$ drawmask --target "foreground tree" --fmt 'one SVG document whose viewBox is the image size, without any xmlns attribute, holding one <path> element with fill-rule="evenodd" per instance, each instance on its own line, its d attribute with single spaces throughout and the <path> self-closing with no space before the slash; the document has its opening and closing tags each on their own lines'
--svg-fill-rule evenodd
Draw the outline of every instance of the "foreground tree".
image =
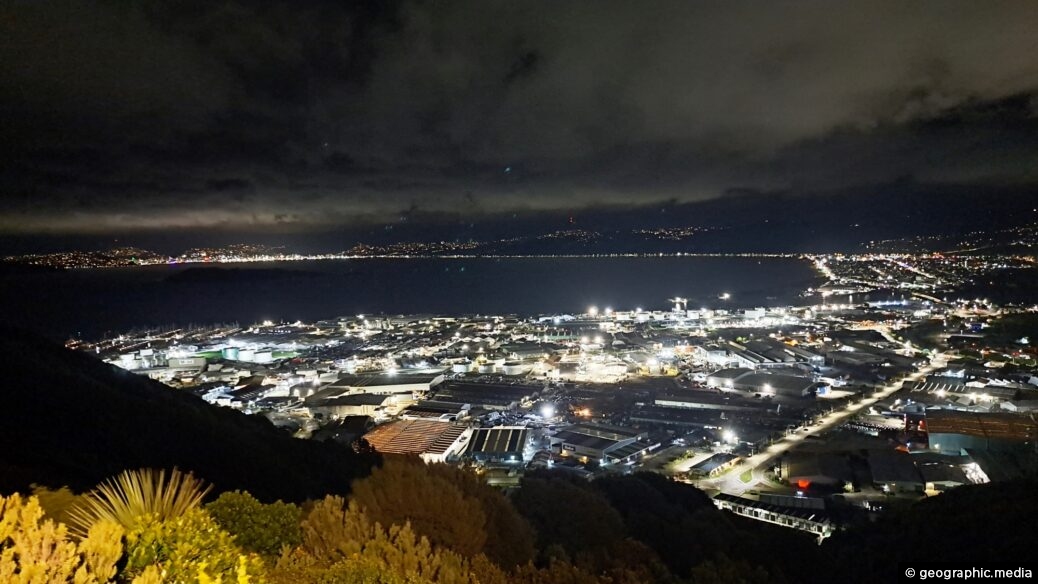
<svg viewBox="0 0 1038 584">
<path fill-rule="evenodd" d="M 452 484 L 467 498 L 477 500 L 485 517 L 485 528 L 486 540 L 482 551 L 490 559 L 503 568 L 510 569 L 526 564 L 535 558 L 536 554 L 534 531 L 530 525 L 517 511 L 514 505 L 501 491 L 486 484 L 482 478 L 471 472 L 445 464 L 434 464 L 425 466 L 429 473 L 443 478 Z"/>
<path fill-rule="evenodd" d="M 206 510 L 220 526 L 234 536 L 237 544 L 247 551 L 258 553 L 268 558 L 276 558 L 286 548 L 293 548 L 301 543 L 300 523 L 302 516 L 300 508 L 295 505 L 280 501 L 270 504 L 263 504 L 247 492 L 236 491 L 222 493 L 215 501 L 205 506 Z"/>
<path fill-rule="evenodd" d="M 138 521 L 138 527 L 126 534 L 127 554 L 123 577 L 140 577 L 145 580 L 157 568 L 167 582 L 237 582 L 242 583 L 259 581 L 265 572 L 262 562 L 257 556 L 244 553 L 235 543 L 233 537 L 225 531 L 202 509 L 194 508 L 187 511 L 180 517 L 161 521 L 145 517 Z"/>
<path fill-rule="evenodd" d="M 346 579 L 353 568 L 357 568 L 359 573 L 380 572 L 382 580 L 371 580 L 371 582 L 395 582 L 398 577 L 409 583 L 465 584 L 478 582 L 469 560 L 452 551 L 433 546 L 428 538 L 416 534 L 407 523 L 385 527 L 369 518 L 354 501 L 348 504 L 341 497 L 329 496 L 316 504 L 302 523 L 303 544 L 300 550 L 283 555 L 272 575 L 276 581 L 308 581 L 353 582 Z"/>
<path fill-rule="evenodd" d="M 116 576 L 116 564 L 124 552 L 120 541 L 124 530 L 115 523 L 103 521 L 91 526 L 86 535 L 78 544 L 69 537 L 68 529 L 64 524 L 43 518 L 43 510 L 34 496 L 26 500 L 16 494 L 9 497 L 0 496 L 0 582 L 24 584 L 50 584 L 71 582 L 75 584 L 101 584 L 110 582 Z"/>
<path fill-rule="evenodd" d="M 382 467 L 375 469 L 369 477 L 357 481 L 353 484 L 351 501 L 357 504 L 371 520 L 386 526 L 409 524 L 414 532 L 429 539 L 432 545 L 448 548 L 463 556 L 470 557 L 482 552 L 487 539 L 485 530 L 486 518 L 479 500 L 464 493 L 452 480 L 431 472 L 421 462 L 398 458 L 386 459 Z"/>
</svg>

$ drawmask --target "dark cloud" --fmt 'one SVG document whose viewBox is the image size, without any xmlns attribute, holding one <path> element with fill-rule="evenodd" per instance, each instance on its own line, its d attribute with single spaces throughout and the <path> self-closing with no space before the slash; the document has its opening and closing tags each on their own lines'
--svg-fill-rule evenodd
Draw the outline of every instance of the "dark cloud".
<svg viewBox="0 0 1038 584">
<path fill-rule="evenodd" d="M 944 184 L 1030 184 L 1038 182 L 1038 34 L 1038 4 L 1031 2 L 652 2 L 341 2 L 308 0 L 280 3 L 191 1 L 163 2 L 9 2 L 0 9 L 0 146 L 5 162 L 0 184 L 0 230 L 91 230 L 238 225 L 317 226 L 447 213 L 488 213 L 712 199 L 736 189 L 833 192 L 907 177 Z"/>
</svg>

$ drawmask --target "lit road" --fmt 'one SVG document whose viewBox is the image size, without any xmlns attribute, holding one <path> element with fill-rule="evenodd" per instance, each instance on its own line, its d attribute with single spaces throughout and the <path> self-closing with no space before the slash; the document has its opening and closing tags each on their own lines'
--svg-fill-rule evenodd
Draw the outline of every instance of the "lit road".
<svg viewBox="0 0 1038 584">
<path fill-rule="evenodd" d="M 937 355 L 932 359 L 930 364 L 905 378 L 902 382 L 891 383 L 879 389 L 874 396 L 853 402 L 843 409 L 829 414 L 821 419 L 820 423 L 808 426 L 806 430 L 797 431 L 778 440 L 761 452 L 745 459 L 718 479 L 705 480 L 698 483 L 701 488 L 710 488 L 734 495 L 741 495 L 765 480 L 765 472 L 770 468 L 772 459 L 796 448 L 808 436 L 823 433 L 837 426 L 852 416 L 897 392 L 905 382 L 915 382 L 939 367 L 944 355 Z M 745 484 L 740 477 L 748 470 L 752 472 L 752 480 Z"/>
</svg>

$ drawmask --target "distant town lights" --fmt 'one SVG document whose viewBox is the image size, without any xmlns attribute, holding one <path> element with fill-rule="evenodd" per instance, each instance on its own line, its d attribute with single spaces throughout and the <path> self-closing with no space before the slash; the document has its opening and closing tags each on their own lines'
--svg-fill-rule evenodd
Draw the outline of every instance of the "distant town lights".
<svg viewBox="0 0 1038 584">
<path fill-rule="evenodd" d="M 588 314 L 591 316 L 596 316 L 598 313 L 598 308 L 595 306 L 590 306 L 588 310 Z"/>
</svg>

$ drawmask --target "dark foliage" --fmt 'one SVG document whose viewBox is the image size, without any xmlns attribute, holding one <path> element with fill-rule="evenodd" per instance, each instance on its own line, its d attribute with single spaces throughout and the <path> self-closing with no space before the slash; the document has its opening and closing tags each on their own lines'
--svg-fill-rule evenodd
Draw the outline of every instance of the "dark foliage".
<svg viewBox="0 0 1038 584">
<path fill-rule="evenodd" d="M 1038 479 L 1022 479 L 1004 483 L 959 487 L 939 496 L 926 499 L 902 511 L 892 513 L 873 523 L 860 526 L 838 534 L 826 541 L 821 550 L 833 555 L 833 581 L 854 582 L 893 581 L 897 576 L 898 563 L 913 561 L 940 562 L 970 562 L 978 565 L 1022 561 L 1032 557 L 1038 538 Z"/>
<path fill-rule="evenodd" d="M 0 329 L 0 352 L 4 357 L 3 405 L 0 414 L 0 493 L 26 489 L 33 483 L 82 491 L 127 468 L 179 468 L 211 481 L 217 492 L 243 488 L 262 500 L 300 501 L 348 491 L 351 480 L 368 475 L 377 458 L 356 454 L 339 445 L 293 439 L 263 418 L 205 404 L 201 399 L 64 348 L 22 331 Z"/>
</svg>

